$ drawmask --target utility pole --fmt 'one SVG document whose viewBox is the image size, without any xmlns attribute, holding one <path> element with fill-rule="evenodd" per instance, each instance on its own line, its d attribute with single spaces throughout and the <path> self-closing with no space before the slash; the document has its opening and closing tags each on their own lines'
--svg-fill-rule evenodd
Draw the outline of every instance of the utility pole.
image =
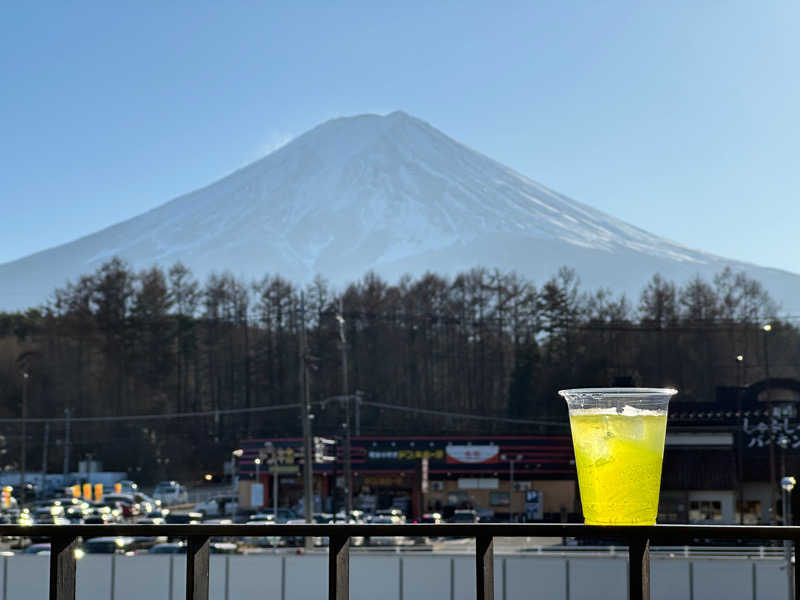
<svg viewBox="0 0 800 600">
<path fill-rule="evenodd" d="M 351 431 L 350 414 L 350 401 L 348 381 L 347 344 L 346 338 L 345 323 L 343 312 L 343 298 L 340 296 L 339 305 L 339 313 L 337 317 L 339 324 L 342 368 L 342 393 L 345 410 L 343 459 L 344 457 L 344 475 L 345 493 L 346 519 L 348 521 L 353 510 L 352 499 Z"/>
<path fill-rule="evenodd" d="M 71 417 L 71 409 L 66 407 L 64 411 L 65 415 L 65 434 L 64 453 L 63 476 L 62 486 L 67 486 L 67 479 L 69 471 L 69 467 L 71 443 L 70 435 Z"/>
<path fill-rule="evenodd" d="M 40 488 L 39 493 L 44 494 L 46 486 L 47 458 L 49 435 L 49 423 L 45 421 L 44 428 L 43 453 L 42 454 L 42 471 Z"/>
<path fill-rule="evenodd" d="M 26 431 L 27 409 L 27 398 L 29 374 L 26 368 L 23 372 L 22 410 L 21 428 L 22 432 L 20 470 L 20 508 L 24 507 L 26 492 L 26 447 L 27 435 Z"/>
<path fill-rule="evenodd" d="M 299 340 L 299 377 L 300 399 L 302 410 L 304 453 L 304 514 L 306 523 L 312 523 L 314 506 L 313 497 L 313 459 L 311 422 L 308 368 L 307 362 L 308 358 L 308 352 L 306 338 L 304 295 L 301 290 L 300 301 Z M 305 549 L 310 551 L 313 547 L 313 537 L 305 536 Z"/>
<path fill-rule="evenodd" d="M 767 323 L 762 327 L 763 333 L 763 347 L 765 366 L 766 399 L 769 413 L 770 425 L 769 450 L 769 473 L 771 497 L 770 512 L 770 522 L 773 524 L 777 522 L 777 510 L 776 483 L 777 483 L 774 446 L 775 442 L 775 415 L 773 414 L 774 408 L 772 401 L 770 386 L 770 376 L 768 346 L 768 335 L 772 328 L 771 323 Z"/>
<path fill-rule="evenodd" d="M 361 433 L 361 421 L 360 417 L 361 401 L 361 397 L 357 392 L 355 395 L 355 433 L 356 437 L 360 437 Z"/>
</svg>

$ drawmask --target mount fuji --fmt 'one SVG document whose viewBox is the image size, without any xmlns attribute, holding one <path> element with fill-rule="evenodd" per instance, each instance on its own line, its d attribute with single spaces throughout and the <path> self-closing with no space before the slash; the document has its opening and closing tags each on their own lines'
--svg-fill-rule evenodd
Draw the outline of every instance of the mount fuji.
<svg viewBox="0 0 800 600">
<path fill-rule="evenodd" d="M 728 265 L 757 279 L 785 309 L 800 308 L 800 275 L 730 260 L 681 246 L 564 196 L 455 141 L 428 124 L 401 111 L 382 116 L 368 115 L 333 119 L 314 128 L 269 155 L 201 189 L 185 194 L 145 213 L 69 243 L 0 265 L 0 309 L 20 309 L 44 303 L 53 290 L 82 274 L 90 273 L 113 256 L 120 256 L 137 269 L 159 264 L 167 267 L 181 260 L 199 277 L 225 270 L 254 279 L 271 272 L 301 284 L 320 274 L 337 287 L 358 279 L 371 269 L 392 282 L 404 274 L 419 275 L 427 271 L 450 274 L 476 266 L 514 270 L 540 284 L 564 264 L 577 270 L 585 289 L 605 287 L 625 293 L 635 301 L 646 282 L 657 272 L 680 283 L 698 274 L 709 279 Z"/>
</svg>

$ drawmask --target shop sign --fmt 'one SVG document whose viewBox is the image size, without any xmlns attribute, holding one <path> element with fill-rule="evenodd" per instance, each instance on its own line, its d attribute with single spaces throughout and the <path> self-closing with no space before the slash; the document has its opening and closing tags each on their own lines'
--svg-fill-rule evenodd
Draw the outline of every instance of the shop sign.
<svg viewBox="0 0 800 600">
<path fill-rule="evenodd" d="M 459 478 L 457 484 L 459 489 L 467 489 L 471 490 L 478 489 L 499 489 L 499 478 Z"/>
<path fill-rule="evenodd" d="M 743 432 L 747 437 L 747 448 L 771 446 L 776 443 L 785 448 L 800 448 L 800 423 L 790 421 L 790 417 L 794 416 L 794 405 L 784 405 L 774 407 L 770 417 L 763 420 L 752 420 L 748 417 L 743 418 Z"/>
<path fill-rule="evenodd" d="M 262 461 L 272 465 L 294 465 L 300 462 L 303 454 L 301 449 L 297 449 L 290 447 L 280 447 L 266 446 L 258 450 L 259 457 Z"/>
<path fill-rule="evenodd" d="M 431 459 L 442 459 L 446 456 L 443 449 L 394 449 L 390 450 L 380 449 L 368 450 L 367 455 L 368 459 L 375 460 L 408 460 Z"/>
<path fill-rule="evenodd" d="M 429 459 L 424 456 L 421 460 L 421 492 L 426 494 L 429 490 Z"/>
<path fill-rule="evenodd" d="M 399 487 L 408 486 L 409 484 L 402 476 L 390 475 L 365 475 L 362 482 L 366 485 L 376 487 Z"/>
<path fill-rule="evenodd" d="M 447 463 L 464 464 L 476 464 L 495 463 L 499 462 L 499 447 L 496 445 L 451 445 L 446 447 Z"/>
<path fill-rule="evenodd" d="M 525 501 L 526 521 L 542 520 L 543 516 L 543 508 L 542 493 L 537 490 L 527 490 L 525 496 Z"/>
<path fill-rule="evenodd" d="M 295 474 L 299 472 L 299 467 L 296 465 L 270 465 L 268 468 L 268 472 L 272 474 Z"/>
</svg>

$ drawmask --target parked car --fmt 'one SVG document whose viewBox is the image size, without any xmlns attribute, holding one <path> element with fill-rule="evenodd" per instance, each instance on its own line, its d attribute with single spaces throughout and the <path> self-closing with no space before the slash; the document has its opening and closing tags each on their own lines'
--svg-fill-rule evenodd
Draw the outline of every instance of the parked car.
<svg viewBox="0 0 800 600">
<path fill-rule="evenodd" d="M 279 536 L 246 536 L 241 538 L 242 544 L 260 547 L 276 547 L 286 545 L 285 540 Z M 275 524 L 271 514 L 260 513 L 256 513 L 245 523 L 248 525 L 271 525 Z"/>
<path fill-rule="evenodd" d="M 171 505 L 188 503 L 188 493 L 185 487 L 175 481 L 162 481 L 157 484 L 153 493 L 153 499 L 160 500 L 163 505 Z"/>
<path fill-rule="evenodd" d="M 237 512 L 238 504 L 238 497 L 231 495 L 219 495 L 210 498 L 206 501 L 195 506 L 193 511 L 201 514 L 203 518 L 208 517 L 219 517 L 229 515 L 233 515 Z"/>
<path fill-rule="evenodd" d="M 449 523 L 458 523 L 462 524 L 469 523 L 479 523 L 479 518 L 478 514 L 475 510 L 467 509 L 460 509 L 455 511 L 453 514 L 448 520 Z"/>
<path fill-rule="evenodd" d="M 189 524 L 200 523 L 203 518 L 203 514 L 195 512 L 182 513 L 170 512 L 164 518 L 165 524 Z"/>
<path fill-rule="evenodd" d="M 157 509 L 161 504 L 161 502 L 141 492 L 137 491 L 132 494 L 134 501 L 139 507 L 140 514 L 145 514 Z"/>
<path fill-rule="evenodd" d="M 98 537 L 85 540 L 82 547 L 85 554 L 108 554 L 123 553 L 131 549 L 135 541 L 133 537 Z"/>
<path fill-rule="evenodd" d="M 90 514 L 83 518 L 82 523 L 88 525 L 103 525 L 116 522 L 116 519 L 113 515 L 101 513 L 102 514 Z"/>
<path fill-rule="evenodd" d="M 103 502 L 120 510 L 123 517 L 131 517 L 139 515 L 141 513 L 141 509 L 134 499 L 133 494 L 105 494 L 103 497 Z"/>
<path fill-rule="evenodd" d="M 24 554 L 49 554 L 51 550 L 51 545 L 48 541 L 48 543 L 34 543 L 25 548 L 22 552 Z"/>
<path fill-rule="evenodd" d="M 383 535 L 373 536 L 371 535 L 365 540 L 368 545 L 384 545 L 397 546 L 409 544 L 409 539 L 404 536 L 391 536 Z M 386 515 L 388 516 L 376 516 L 371 519 L 370 524 L 381 525 L 386 525 L 399 524 L 403 523 L 403 519 L 398 516 Z"/>
<path fill-rule="evenodd" d="M 277 518 L 274 518 L 272 510 L 266 510 L 260 513 L 256 513 L 259 515 L 263 515 L 269 518 L 273 518 L 276 523 L 285 523 L 289 520 L 298 519 L 298 514 L 293 510 L 289 508 L 278 508 L 277 514 Z M 257 520 L 255 514 L 249 518 L 252 520 Z"/>
<path fill-rule="evenodd" d="M 171 542 L 169 543 L 162 543 L 152 546 L 148 551 L 149 554 L 186 554 L 186 546 L 185 542 Z"/>
<path fill-rule="evenodd" d="M 134 524 L 143 525 L 158 525 L 165 524 L 165 521 L 163 517 L 144 517 L 136 520 Z"/>
<path fill-rule="evenodd" d="M 304 536 L 281 536 L 281 541 L 288 546 L 303 546 L 305 542 Z M 313 546 L 323 546 L 328 545 L 329 541 L 328 537 L 313 536 Z M 289 525 L 305 525 L 306 523 L 305 519 L 290 519 L 284 524 Z M 318 515 L 313 520 L 318 523 L 320 522 L 325 518 Z M 330 521 L 323 521 L 326 523 Z"/>
<path fill-rule="evenodd" d="M 121 489 L 120 493 L 131 494 L 140 489 L 137 483 L 131 480 L 119 480 L 115 485 L 119 485 Z"/>
</svg>

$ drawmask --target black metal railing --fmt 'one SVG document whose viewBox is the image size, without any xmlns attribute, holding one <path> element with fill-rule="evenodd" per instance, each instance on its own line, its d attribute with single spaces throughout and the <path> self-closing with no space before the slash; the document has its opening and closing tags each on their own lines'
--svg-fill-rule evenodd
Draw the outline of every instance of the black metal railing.
<svg viewBox="0 0 800 600">
<path fill-rule="evenodd" d="M 629 548 L 628 600 L 650 600 L 650 561 L 649 550 L 651 543 L 680 545 L 699 540 L 788 540 L 793 544 L 795 556 L 800 556 L 800 527 L 753 526 L 658 525 L 647 527 L 597 527 L 578 524 L 379 524 L 279 525 L 157 525 L 114 524 L 110 525 L 36 525 L 30 526 L 0 525 L 0 536 L 45 537 L 51 539 L 49 600 L 74 600 L 76 585 L 76 560 L 74 551 L 81 538 L 116 536 L 167 536 L 187 539 L 186 600 L 208 600 L 210 539 L 215 537 L 265 536 L 329 537 L 328 586 L 330 600 L 347 600 L 349 596 L 349 568 L 350 538 L 355 537 L 384 536 L 472 538 L 476 540 L 475 567 L 476 600 L 494 600 L 494 539 L 501 537 L 560 537 L 619 540 Z M 794 561 L 794 597 L 800 600 L 800 561 Z"/>
</svg>

